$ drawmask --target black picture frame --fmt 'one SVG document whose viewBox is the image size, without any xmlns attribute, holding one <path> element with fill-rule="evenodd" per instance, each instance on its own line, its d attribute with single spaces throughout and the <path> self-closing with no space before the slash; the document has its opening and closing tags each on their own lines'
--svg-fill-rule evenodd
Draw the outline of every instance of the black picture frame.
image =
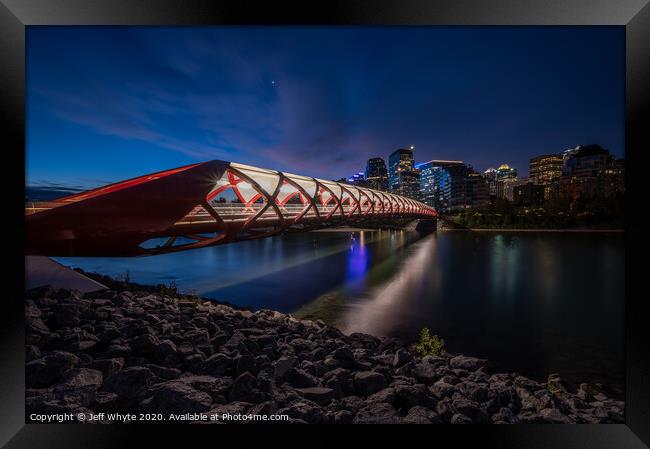
<svg viewBox="0 0 650 449">
<path fill-rule="evenodd" d="M 481 447 L 518 448 L 647 448 L 650 443 L 650 344 L 649 309 L 643 288 L 646 274 L 644 253 L 649 243 L 650 220 L 644 216 L 643 207 L 646 203 L 644 175 L 650 150 L 649 116 L 650 78 L 650 7 L 645 0 L 550 0 L 542 2 L 533 0 L 396 0 L 276 2 L 168 0 L 0 0 L 0 111 L 6 132 L 3 136 L 4 171 L 0 179 L 4 194 L 0 228 L 4 237 L 5 262 L 3 269 L 5 290 L 0 331 L 0 444 L 10 448 L 92 448 L 133 446 L 140 437 L 147 437 L 145 446 L 184 446 L 193 444 L 198 435 L 216 443 L 226 434 L 250 445 L 254 443 L 338 443 L 342 432 L 354 431 L 381 438 L 407 433 L 412 444 L 437 443 L 444 437 L 460 447 L 472 442 Z M 231 24 L 316 25 L 601 25 L 625 26 L 626 38 L 626 300 L 626 424 L 589 425 L 437 426 L 401 426 L 331 427 L 293 426 L 287 433 L 282 426 L 267 427 L 259 431 L 237 426 L 182 426 L 156 425 L 103 426 L 24 424 L 24 253 L 23 249 L 25 118 L 25 27 L 35 25 L 227 25 Z"/>
</svg>

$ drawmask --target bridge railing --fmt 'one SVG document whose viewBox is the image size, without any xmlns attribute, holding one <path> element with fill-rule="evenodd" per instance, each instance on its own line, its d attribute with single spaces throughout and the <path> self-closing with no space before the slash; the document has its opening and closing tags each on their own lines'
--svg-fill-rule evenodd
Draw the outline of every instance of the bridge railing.
<svg viewBox="0 0 650 449">
<path fill-rule="evenodd" d="M 274 235 L 290 230 L 304 230 L 335 225 L 387 219 L 400 221 L 437 216 L 435 209 L 413 199 L 356 185 L 347 184 L 224 161 L 211 161 L 142 176 L 84 192 L 54 201 L 26 203 L 25 211 L 31 238 L 30 254 L 63 255 L 131 255 L 164 253 Z M 144 244 L 154 241 L 153 246 Z"/>
</svg>

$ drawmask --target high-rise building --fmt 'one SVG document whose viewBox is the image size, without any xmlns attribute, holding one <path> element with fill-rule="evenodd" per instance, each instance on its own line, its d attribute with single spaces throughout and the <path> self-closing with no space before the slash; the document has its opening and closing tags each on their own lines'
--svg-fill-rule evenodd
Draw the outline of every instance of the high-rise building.
<svg viewBox="0 0 650 449">
<path fill-rule="evenodd" d="M 419 199 L 419 172 L 414 166 L 413 151 L 414 147 L 412 146 L 408 149 L 399 149 L 393 152 L 389 157 L 389 190 L 393 193 L 408 197 L 415 199 Z"/>
<path fill-rule="evenodd" d="M 489 187 L 484 177 L 479 173 L 472 170 L 465 179 L 465 194 L 466 202 L 465 207 L 471 208 L 484 207 L 489 203 Z"/>
<path fill-rule="evenodd" d="M 367 161 L 365 176 L 368 187 L 378 190 L 384 191 L 388 190 L 388 173 L 384 159 L 380 157 L 372 158 Z"/>
<path fill-rule="evenodd" d="M 496 170 L 496 197 L 502 199 L 507 199 L 512 201 L 512 195 L 507 195 L 507 192 L 510 192 L 512 185 L 517 182 L 518 178 L 516 169 L 504 163 L 499 166 Z"/>
<path fill-rule="evenodd" d="M 364 187 L 369 185 L 368 184 L 366 180 L 364 172 L 358 172 L 347 178 L 347 183 Z"/>
<path fill-rule="evenodd" d="M 513 203 L 517 206 L 524 206 L 528 207 L 533 206 L 538 206 L 542 204 L 544 200 L 544 190 L 545 186 L 542 184 L 537 184 L 528 179 L 514 185 L 512 191 Z"/>
<path fill-rule="evenodd" d="M 598 145 L 591 145 L 581 146 L 565 151 L 565 155 L 563 167 L 563 173 L 559 185 L 559 194 L 561 198 L 566 198 L 572 201 L 582 197 L 592 197 L 596 195 L 608 196 L 618 192 L 624 191 L 624 161 L 615 161 L 609 152 Z"/>
<path fill-rule="evenodd" d="M 497 170 L 493 168 L 488 168 L 484 173 L 484 178 L 488 184 L 489 190 L 489 194 L 491 198 L 495 198 L 497 195 L 497 181 L 498 183 L 497 174 Z"/>
<path fill-rule="evenodd" d="M 534 157 L 530 159 L 529 168 L 529 176 L 531 181 L 537 184 L 543 184 L 541 185 L 549 184 L 553 179 L 558 178 L 562 175 L 563 161 L 563 156 L 559 154 L 548 154 Z"/>
<path fill-rule="evenodd" d="M 447 161 L 448 163 L 441 167 L 438 167 L 435 173 L 439 180 L 439 189 L 437 197 L 436 208 L 442 212 L 451 212 L 469 208 L 480 207 L 485 206 L 489 200 L 489 187 L 484 177 L 472 169 L 472 167 L 458 161 Z"/>
<path fill-rule="evenodd" d="M 535 184 L 543 186 L 543 196 L 546 201 L 556 194 L 559 179 L 562 175 L 563 164 L 564 160 L 563 155 L 559 154 L 548 154 L 535 157 L 530 159 L 529 170 L 529 176 L 531 181 Z"/>
<path fill-rule="evenodd" d="M 442 211 L 444 211 L 448 205 L 451 192 L 451 178 L 449 173 L 445 168 L 449 166 L 454 166 L 463 165 L 462 161 L 432 160 L 427 162 L 416 164 L 416 168 L 420 170 L 420 195 L 421 201 Z"/>
</svg>

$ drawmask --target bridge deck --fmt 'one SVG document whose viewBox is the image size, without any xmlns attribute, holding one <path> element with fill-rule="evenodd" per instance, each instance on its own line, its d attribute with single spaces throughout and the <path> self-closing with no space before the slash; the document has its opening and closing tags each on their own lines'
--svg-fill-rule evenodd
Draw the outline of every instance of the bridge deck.
<svg viewBox="0 0 650 449">
<path fill-rule="evenodd" d="M 27 203 L 25 209 L 28 228 L 28 254 L 52 255 L 145 255 L 176 251 L 275 235 L 282 232 L 382 220 L 397 220 L 436 217 L 435 209 L 413 199 L 371 189 L 222 161 L 210 161 L 128 180 L 54 201 Z M 162 239 L 163 243 L 150 243 Z"/>
</svg>

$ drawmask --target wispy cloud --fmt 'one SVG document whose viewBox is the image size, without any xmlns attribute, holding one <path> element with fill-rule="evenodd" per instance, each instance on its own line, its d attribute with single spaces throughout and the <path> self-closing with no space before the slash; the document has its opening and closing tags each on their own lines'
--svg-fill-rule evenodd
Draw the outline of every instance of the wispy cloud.
<svg viewBox="0 0 650 449">
<path fill-rule="evenodd" d="M 32 130 L 39 133 L 40 120 L 52 117 L 107 137 L 159 148 L 161 161 L 171 154 L 191 160 L 224 159 L 322 177 L 340 177 L 362 168 L 368 156 L 386 156 L 397 147 L 416 144 L 418 159 L 461 158 L 478 165 L 507 161 L 524 167 L 533 151 L 556 151 L 590 135 L 606 146 L 622 140 L 622 112 L 612 85 L 622 84 L 622 70 L 601 71 L 616 55 L 616 47 L 594 54 L 579 49 L 611 42 L 612 34 L 592 32 L 586 37 L 575 31 L 569 40 L 546 30 L 474 31 L 463 34 L 462 30 L 388 29 L 214 28 L 35 30 L 30 37 L 29 89 Z M 545 69 L 555 64 L 564 67 L 561 73 Z M 594 96 L 599 98 L 598 107 L 589 108 Z"/>
</svg>

